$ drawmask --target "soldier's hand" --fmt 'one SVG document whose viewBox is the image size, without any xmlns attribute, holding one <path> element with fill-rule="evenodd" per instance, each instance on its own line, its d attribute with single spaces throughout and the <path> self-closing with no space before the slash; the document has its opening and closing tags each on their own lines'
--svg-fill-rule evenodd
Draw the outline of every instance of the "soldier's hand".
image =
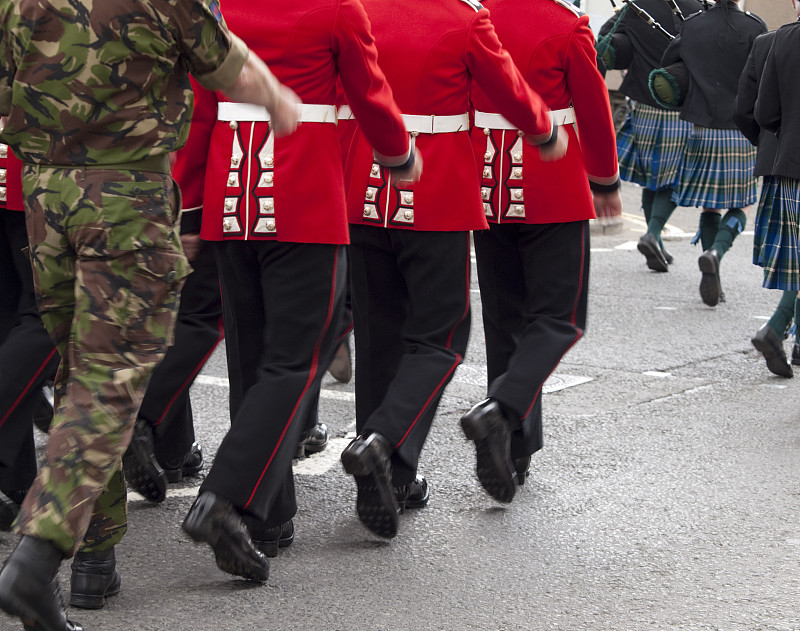
<svg viewBox="0 0 800 631">
<path fill-rule="evenodd" d="M 189 261 L 194 260 L 201 250 L 203 246 L 203 243 L 198 234 L 194 233 L 188 234 L 181 234 L 180 239 L 185 255 Z"/>
<path fill-rule="evenodd" d="M 612 226 L 622 223 L 622 202 L 619 189 L 605 193 L 593 192 L 593 198 L 595 210 L 599 223 L 604 226 Z"/>
<path fill-rule="evenodd" d="M 555 143 L 545 146 L 539 145 L 540 158 L 545 162 L 560 160 L 566 153 L 568 145 L 568 133 L 559 125 Z"/>
<path fill-rule="evenodd" d="M 279 94 L 275 104 L 274 111 L 271 112 L 271 125 L 276 137 L 286 136 L 294 132 L 298 125 L 301 114 L 301 106 L 302 102 L 296 93 L 285 85 L 281 85 L 279 89 Z"/>
<path fill-rule="evenodd" d="M 410 169 L 392 171 L 392 178 L 396 186 L 416 182 L 420 179 L 423 169 L 423 161 L 422 156 L 418 149 L 414 146 L 414 163 Z"/>
</svg>

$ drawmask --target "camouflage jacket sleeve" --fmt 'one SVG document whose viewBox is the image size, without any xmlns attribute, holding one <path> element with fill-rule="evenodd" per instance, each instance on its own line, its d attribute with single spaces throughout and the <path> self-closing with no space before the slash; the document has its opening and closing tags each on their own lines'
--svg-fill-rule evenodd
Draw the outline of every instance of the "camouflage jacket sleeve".
<svg viewBox="0 0 800 631">
<path fill-rule="evenodd" d="M 13 4 L 9 1 L 0 0 L 0 116 L 8 114 L 10 107 L 12 95 L 12 86 L 15 73 L 15 66 L 10 39 L 12 17 L 14 17 Z"/>
<path fill-rule="evenodd" d="M 191 72 L 201 85 L 212 91 L 224 90 L 232 85 L 239 75 L 248 55 L 248 49 L 244 42 L 229 31 L 220 11 L 219 0 L 171 0 L 175 16 L 179 42 Z"/>
</svg>

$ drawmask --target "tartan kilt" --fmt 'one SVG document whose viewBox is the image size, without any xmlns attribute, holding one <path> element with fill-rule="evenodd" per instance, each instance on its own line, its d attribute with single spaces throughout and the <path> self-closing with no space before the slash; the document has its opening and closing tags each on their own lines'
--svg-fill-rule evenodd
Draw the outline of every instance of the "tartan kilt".
<svg viewBox="0 0 800 631">
<path fill-rule="evenodd" d="M 800 291 L 800 232 L 798 221 L 798 212 L 800 208 L 800 180 L 782 177 L 765 177 L 765 179 L 756 219 L 753 262 L 763 268 L 764 274 L 763 286 L 767 288 L 794 291 Z"/>
<path fill-rule="evenodd" d="M 653 191 L 672 187 L 677 183 L 680 163 L 682 159 L 684 149 L 693 125 L 680 119 L 680 113 L 676 111 L 669 111 L 636 102 L 617 136 L 617 148 L 620 176 L 622 180 L 634 183 Z"/>
<path fill-rule="evenodd" d="M 692 206 L 719 209 L 742 208 L 757 202 L 757 178 L 752 175 L 755 164 L 756 148 L 736 129 L 714 129 L 694 125 L 685 149 L 679 172 L 679 180 L 671 199 L 679 206 Z"/>
</svg>

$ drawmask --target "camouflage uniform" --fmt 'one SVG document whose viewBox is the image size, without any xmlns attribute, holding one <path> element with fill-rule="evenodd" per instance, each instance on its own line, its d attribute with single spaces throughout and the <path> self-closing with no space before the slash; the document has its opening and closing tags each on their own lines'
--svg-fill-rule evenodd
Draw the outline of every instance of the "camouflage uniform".
<svg viewBox="0 0 800 631">
<path fill-rule="evenodd" d="M 23 504 L 16 524 L 20 533 L 48 540 L 70 557 L 85 534 L 90 549 L 103 550 L 118 542 L 125 530 L 125 488 L 120 458 L 130 441 L 135 418 L 152 371 L 171 342 L 178 294 L 190 268 L 180 247 L 177 212 L 180 207 L 178 189 L 169 174 L 168 154 L 185 144 L 193 103 L 188 76 L 189 71 L 209 90 L 228 88 L 238 75 L 247 57 L 246 47 L 226 29 L 216 0 L 0 0 L 0 114 L 9 114 L 2 137 L 23 161 L 23 190 L 32 262 L 41 317 L 63 356 L 56 380 L 56 411 L 42 468 Z"/>
</svg>

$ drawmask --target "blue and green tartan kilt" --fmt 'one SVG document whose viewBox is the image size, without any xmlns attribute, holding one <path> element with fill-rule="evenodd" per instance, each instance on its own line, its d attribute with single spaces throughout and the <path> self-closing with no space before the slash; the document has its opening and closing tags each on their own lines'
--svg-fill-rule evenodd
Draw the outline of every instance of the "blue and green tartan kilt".
<svg viewBox="0 0 800 631">
<path fill-rule="evenodd" d="M 685 145 L 691 132 L 692 125 L 680 119 L 679 112 L 664 110 L 636 102 L 617 136 L 617 152 L 621 179 L 641 186 L 654 191 L 672 187 L 676 184 Z"/>
<path fill-rule="evenodd" d="M 679 172 L 679 180 L 671 199 L 679 206 L 693 206 L 717 209 L 742 208 L 757 202 L 757 178 L 753 176 L 756 149 L 738 130 L 705 128 L 698 125 L 694 125 L 685 149 Z"/>
<path fill-rule="evenodd" d="M 765 177 L 756 218 L 753 262 L 763 268 L 764 274 L 763 284 L 764 288 L 796 291 L 800 290 L 800 231 L 798 221 L 798 215 L 800 208 L 800 180 L 781 177 Z"/>
</svg>

